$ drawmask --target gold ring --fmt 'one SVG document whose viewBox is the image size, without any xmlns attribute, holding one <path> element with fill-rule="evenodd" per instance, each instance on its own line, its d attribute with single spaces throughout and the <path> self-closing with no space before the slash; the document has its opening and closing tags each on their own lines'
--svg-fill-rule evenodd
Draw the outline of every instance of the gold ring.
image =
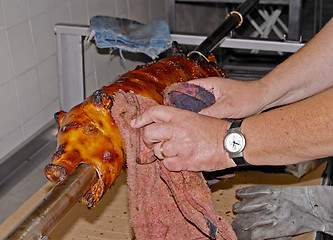
<svg viewBox="0 0 333 240">
<path fill-rule="evenodd" d="M 228 17 L 233 17 L 237 19 L 239 23 L 236 28 L 238 28 L 242 25 L 243 21 L 243 17 L 242 14 L 237 11 L 231 11 L 230 14 L 229 12 L 225 18 L 226 19 L 230 18 Z"/>
<path fill-rule="evenodd" d="M 167 158 L 168 157 L 164 154 L 163 150 L 163 146 L 166 141 L 163 141 L 160 146 L 160 153 L 163 158 Z"/>
</svg>

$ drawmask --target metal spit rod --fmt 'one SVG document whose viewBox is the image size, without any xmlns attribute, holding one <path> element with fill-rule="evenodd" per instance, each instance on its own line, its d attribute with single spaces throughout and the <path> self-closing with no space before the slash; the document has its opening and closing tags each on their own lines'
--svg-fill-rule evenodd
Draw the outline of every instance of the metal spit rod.
<svg viewBox="0 0 333 240">
<path fill-rule="evenodd" d="M 21 221 L 12 231 L 5 236 L 2 240 L 21 240 L 42 239 L 49 234 L 52 230 L 69 211 L 89 189 L 93 183 L 97 182 L 97 174 L 95 170 L 92 166 L 85 164 L 80 164 L 76 170 L 63 181 L 55 185 L 50 191 Z"/>
<path fill-rule="evenodd" d="M 197 61 L 201 59 L 202 55 L 207 57 L 209 53 L 213 51 L 217 47 L 224 37 L 225 37 L 235 28 L 241 25 L 245 16 L 252 11 L 259 2 L 259 0 L 246 0 L 241 4 L 233 11 L 230 12 L 224 22 L 211 34 L 198 46 L 194 49 L 193 53 L 199 53 L 197 54 L 192 54 L 188 57 L 192 59 L 192 60 Z"/>
</svg>

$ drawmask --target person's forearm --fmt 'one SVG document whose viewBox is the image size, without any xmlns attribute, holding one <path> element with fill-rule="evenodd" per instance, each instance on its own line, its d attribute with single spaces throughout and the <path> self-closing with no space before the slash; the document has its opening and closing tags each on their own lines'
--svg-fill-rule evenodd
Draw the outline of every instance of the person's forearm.
<svg viewBox="0 0 333 240">
<path fill-rule="evenodd" d="M 320 32 L 301 49 L 286 60 L 259 81 L 265 86 L 266 94 L 266 101 L 268 104 L 265 109 L 273 107 L 287 104 L 306 98 L 333 86 L 333 40 L 333 17 Z"/>
<path fill-rule="evenodd" d="M 244 152 L 245 159 L 250 163 L 256 165 L 279 165 L 292 164 L 308 160 L 331 156 L 333 155 L 333 126 L 332 122 L 333 116 L 333 88 L 329 89 L 310 98 L 257 115 L 244 119 L 242 126 L 242 131 L 246 138 L 246 146 Z"/>
</svg>

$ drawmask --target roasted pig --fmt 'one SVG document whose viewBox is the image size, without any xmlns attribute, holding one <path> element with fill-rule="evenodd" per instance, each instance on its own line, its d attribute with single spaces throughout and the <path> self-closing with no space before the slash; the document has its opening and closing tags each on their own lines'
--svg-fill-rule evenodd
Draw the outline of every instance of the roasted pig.
<svg viewBox="0 0 333 240">
<path fill-rule="evenodd" d="M 79 164 L 84 163 L 93 166 L 98 174 L 98 180 L 82 198 L 82 203 L 92 208 L 99 201 L 118 176 L 121 169 L 125 167 L 125 149 L 123 140 L 116 124 L 111 115 L 111 111 L 114 95 L 120 91 L 126 92 L 131 91 L 138 95 L 152 99 L 159 104 L 163 104 L 163 91 L 167 86 L 177 82 L 185 82 L 194 79 L 215 76 L 225 77 L 225 73 L 218 67 L 214 55 L 209 55 L 208 61 L 202 61 L 200 64 L 184 56 L 178 56 L 168 57 L 156 62 L 141 66 L 118 77 L 115 82 L 96 91 L 82 103 L 72 108 L 68 113 L 61 111 L 55 114 L 59 127 L 57 138 L 57 150 L 52 159 L 52 163 L 45 167 L 45 174 L 50 181 L 61 181 L 74 171 Z"/>
</svg>

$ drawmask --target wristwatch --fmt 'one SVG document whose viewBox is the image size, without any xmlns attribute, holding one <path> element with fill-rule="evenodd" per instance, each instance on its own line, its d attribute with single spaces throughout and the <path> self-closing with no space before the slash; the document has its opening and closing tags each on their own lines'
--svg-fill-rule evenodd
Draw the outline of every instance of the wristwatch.
<svg viewBox="0 0 333 240">
<path fill-rule="evenodd" d="M 237 166 L 250 165 L 244 158 L 243 156 L 243 152 L 246 143 L 244 135 L 242 134 L 240 128 L 242 123 L 242 119 L 241 121 L 234 121 L 231 125 L 227 132 L 226 136 L 224 140 L 224 146 L 229 155 L 229 157 L 233 159 L 233 160 Z"/>
</svg>

